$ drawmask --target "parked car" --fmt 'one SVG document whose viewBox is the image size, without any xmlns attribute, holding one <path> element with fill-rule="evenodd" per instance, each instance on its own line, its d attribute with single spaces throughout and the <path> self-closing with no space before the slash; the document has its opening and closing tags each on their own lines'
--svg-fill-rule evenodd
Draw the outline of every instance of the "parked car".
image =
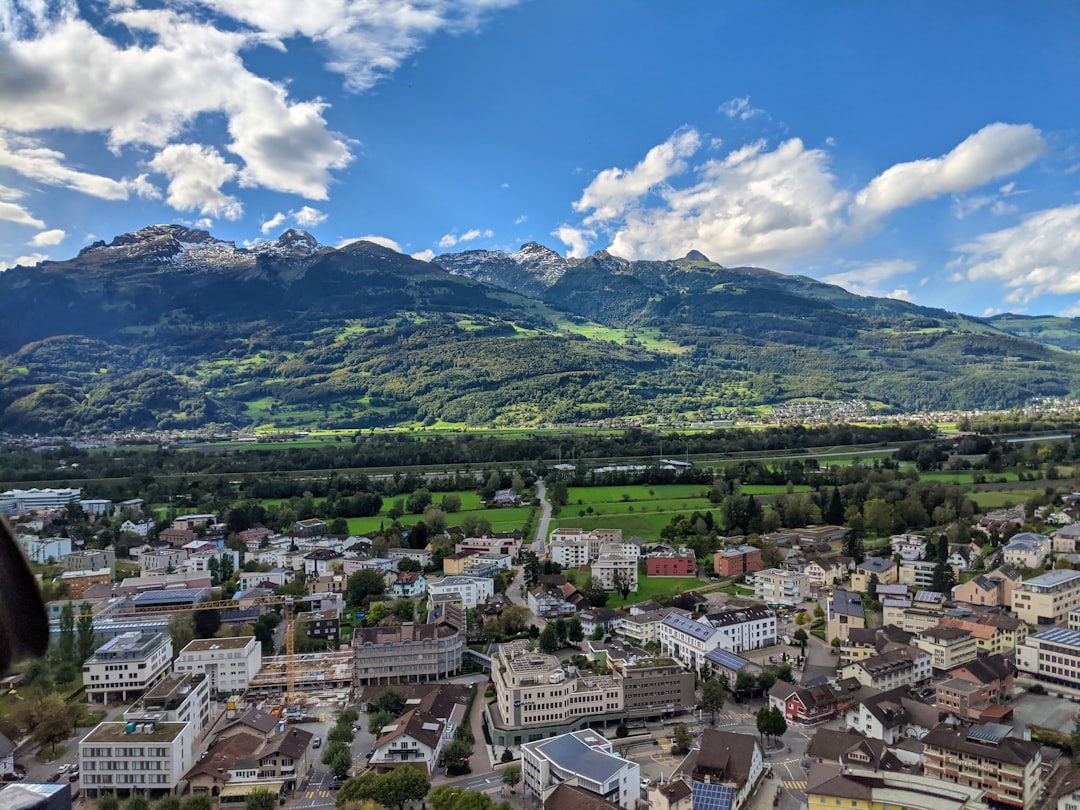
<svg viewBox="0 0 1080 810">
<path fill-rule="evenodd" d="M 59 765 L 58 772 L 62 774 L 67 772 L 72 766 L 69 762 Z"/>
<path fill-rule="evenodd" d="M 322 743 L 321 736 L 315 736 L 312 742 L 312 748 L 320 748 Z"/>
</svg>

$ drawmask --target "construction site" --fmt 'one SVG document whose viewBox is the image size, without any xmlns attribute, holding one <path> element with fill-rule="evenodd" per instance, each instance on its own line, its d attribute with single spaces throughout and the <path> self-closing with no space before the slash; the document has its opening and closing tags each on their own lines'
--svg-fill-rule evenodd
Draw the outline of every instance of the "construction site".
<svg viewBox="0 0 1080 810">
<path fill-rule="evenodd" d="M 307 714 L 310 707 L 330 702 L 345 704 L 351 696 L 355 663 L 353 649 L 339 651 L 293 655 L 292 684 L 287 664 L 288 656 L 264 657 L 261 671 L 251 680 L 244 697 L 251 703 L 261 702 L 265 708 L 272 711 L 276 707 L 292 707 L 287 713 Z M 287 697 L 291 689 L 293 694 L 291 703 Z"/>
</svg>

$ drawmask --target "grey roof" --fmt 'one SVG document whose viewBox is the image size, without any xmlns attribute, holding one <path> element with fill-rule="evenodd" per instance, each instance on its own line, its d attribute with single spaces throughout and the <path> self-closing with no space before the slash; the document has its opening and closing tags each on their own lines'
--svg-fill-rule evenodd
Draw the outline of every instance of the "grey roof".
<svg viewBox="0 0 1080 810">
<path fill-rule="evenodd" d="M 830 610 L 834 613 L 863 618 L 865 616 L 860 594 L 842 590 L 837 590 L 833 592 L 833 597 L 829 601 Z"/>
<path fill-rule="evenodd" d="M 730 652 L 717 647 L 706 654 L 705 658 L 710 662 L 732 671 L 739 671 L 748 666 L 760 669 L 759 666 Z"/>
<path fill-rule="evenodd" d="M 895 564 L 891 559 L 879 557 L 872 557 L 867 559 L 856 567 L 859 569 L 867 572 L 880 574 L 893 568 Z"/>
<path fill-rule="evenodd" d="M 536 744 L 534 750 L 541 753 L 552 762 L 561 768 L 576 773 L 589 779 L 603 784 L 628 764 L 624 759 L 596 750 L 572 734 L 564 734 Z M 603 739 L 597 733 L 598 740 Z"/>
<path fill-rule="evenodd" d="M 1080 631 L 1062 628 L 1054 628 L 1031 635 L 1030 639 L 1044 640 L 1050 642 L 1075 647 L 1080 647 Z"/>
<path fill-rule="evenodd" d="M 715 631 L 711 626 L 695 621 L 687 617 L 677 614 L 673 614 L 664 619 L 662 624 L 682 633 L 693 637 L 701 641 L 705 641 L 712 637 Z"/>
</svg>

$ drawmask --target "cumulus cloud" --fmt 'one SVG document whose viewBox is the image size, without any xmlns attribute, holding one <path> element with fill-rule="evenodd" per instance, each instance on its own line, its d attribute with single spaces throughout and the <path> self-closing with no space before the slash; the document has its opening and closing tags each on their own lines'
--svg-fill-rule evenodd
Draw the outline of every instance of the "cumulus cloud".
<svg viewBox="0 0 1080 810">
<path fill-rule="evenodd" d="M 37 233 L 28 243 L 30 246 L 37 247 L 51 246 L 56 245 L 66 239 L 67 235 L 65 231 L 61 229 L 52 229 Z"/>
<path fill-rule="evenodd" d="M 290 215 L 301 227 L 310 228 L 316 227 L 327 219 L 328 215 L 310 206 L 304 206 L 297 211 L 290 211 Z"/>
<path fill-rule="evenodd" d="M 575 207 L 597 206 L 597 211 L 584 219 L 587 226 L 599 222 L 611 236 L 609 251 L 625 258 L 651 258 L 681 256 L 695 248 L 728 264 L 754 263 L 802 254 L 818 246 L 839 230 L 847 195 L 836 187 L 828 168 L 828 155 L 821 150 L 807 149 L 799 139 L 788 139 L 771 152 L 761 140 L 694 166 L 690 184 L 678 187 L 666 181 L 647 197 L 643 194 L 661 179 L 667 181 L 687 168 L 684 160 L 701 141 L 692 129 L 652 150 L 635 170 L 618 176 L 619 182 L 610 182 L 618 170 L 601 173 L 606 182 L 592 184 Z M 567 226 L 557 233 L 576 256 L 584 255 L 589 231 Z M 621 211 L 617 221 L 611 215 Z"/>
<path fill-rule="evenodd" d="M 1005 300 L 1023 305 L 1044 294 L 1072 295 L 1080 293 L 1080 275 L 1076 271 L 1076 258 L 1080 253 L 1080 203 L 1028 214 L 1017 226 L 983 234 L 955 249 L 962 269 L 955 276 L 970 281 L 997 280 L 1010 290 Z"/>
<path fill-rule="evenodd" d="M 839 286 L 858 295 L 895 298 L 911 301 L 913 297 L 906 288 L 902 287 L 887 291 L 896 276 L 913 272 L 917 269 L 915 263 L 905 260 L 895 259 L 877 262 L 851 263 L 843 271 L 825 276 L 822 280 Z"/>
<path fill-rule="evenodd" d="M 166 201 L 171 206 L 182 211 L 196 210 L 205 216 L 224 217 L 230 220 L 239 219 L 243 211 L 242 205 L 236 198 L 221 191 L 221 186 L 235 178 L 238 172 L 236 165 L 227 162 L 215 148 L 196 144 L 173 144 L 160 151 L 148 165 L 154 171 L 166 175 L 169 179 Z"/>
<path fill-rule="evenodd" d="M 278 212 L 269 219 L 263 222 L 260 228 L 262 234 L 266 235 L 279 227 L 285 222 L 286 214 L 282 212 Z"/>
<path fill-rule="evenodd" d="M 411 254 L 411 257 L 420 261 L 429 262 L 433 260 L 435 256 L 434 251 L 430 249 L 427 249 Z"/>
<path fill-rule="evenodd" d="M 243 161 L 240 183 L 325 200 L 332 170 L 345 166 L 353 158 L 344 140 L 328 130 L 322 101 L 292 101 L 284 88 L 248 71 L 239 54 L 244 48 L 271 41 L 261 32 L 223 31 L 170 10 L 125 10 L 111 15 L 110 22 L 126 27 L 134 42 L 118 45 L 78 17 L 63 17 L 34 39 L 0 41 L 0 60 L 5 64 L 5 81 L 0 86 L 0 127 L 24 133 L 53 129 L 105 133 L 114 152 L 135 144 L 164 148 L 205 113 L 224 114 L 231 140 L 225 147 Z M 54 152 L 53 162 L 64 157 Z M 111 199 L 124 199 L 117 191 Z"/>
<path fill-rule="evenodd" d="M 686 170 L 685 158 L 692 156 L 700 146 L 700 136 L 696 130 L 688 129 L 676 133 L 666 141 L 650 149 L 644 158 L 632 169 L 611 168 L 600 172 L 585 189 L 582 195 L 573 205 L 574 210 L 579 212 L 592 211 L 585 219 L 586 224 L 610 221 L 623 214 L 627 208 L 669 178 Z"/>
<path fill-rule="evenodd" d="M 338 249 L 345 247 L 350 244 L 361 241 L 365 241 L 380 245 L 400 253 L 404 252 L 398 242 L 390 238 L 377 235 L 367 235 L 365 236 L 345 239 L 339 242 L 337 246 Z"/>
<path fill-rule="evenodd" d="M 448 233 L 442 236 L 437 243 L 437 246 L 442 249 L 450 248 L 456 245 L 472 241 L 478 238 L 493 238 L 494 232 L 489 229 L 482 230 L 478 229 L 471 229 L 459 235 L 452 233 Z"/>
<path fill-rule="evenodd" d="M 753 107 L 750 102 L 749 96 L 738 98 L 734 98 L 720 105 L 717 111 L 732 119 L 737 118 L 741 120 L 748 120 L 751 118 L 765 114 L 764 110 Z"/>
<path fill-rule="evenodd" d="M 596 237 L 596 233 L 592 231 L 563 225 L 551 233 L 568 246 L 568 256 L 572 258 L 583 258 L 588 255 L 590 242 Z"/>
<path fill-rule="evenodd" d="M 527 221 L 528 218 L 527 215 L 521 215 L 516 217 L 514 221 L 514 225 L 520 225 Z"/>
<path fill-rule="evenodd" d="M 962 193 L 978 187 L 992 180 L 1021 170 L 1041 155 L 1046 145 L 1040 131 L 1029 123 L 1020 125 L 993 123 L 972 134 L 944 156 L 896 164 L 875 178 L 857 194 L 852 206 L 852 217 L 857 225 L 875 222 L 895 210 L 944 195 Z"/>
</svg>

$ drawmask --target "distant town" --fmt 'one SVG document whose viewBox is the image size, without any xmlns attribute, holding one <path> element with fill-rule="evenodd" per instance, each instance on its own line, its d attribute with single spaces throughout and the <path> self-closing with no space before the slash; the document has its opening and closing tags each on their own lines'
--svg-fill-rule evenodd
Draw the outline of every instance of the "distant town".
<svg viewBox="0 0 1080 810">
<path fill-rule="evenodd" d="M 565 460 L 542 476 L 493 472 L 475 492 L 421 488 L 347 518 L 330 514 L 334 493 L 257 500 L 235 492 L 233 506 L 188 512 L 140 497 L 117 501 L 80 487 L 31 487 L 0 492 L 0 506 L 43 588 L 53 644 L 47 659 L 24 662 L 5 680 L 0 708 L 0 806 L 7 808 L 321 808 L 375 805 L 458 810 L 498 807 L 607 810 L 752 810 L 837 807 L 945 810 L 1076 808 L 1080 802 L 1080 606 L 1080 492 L 1074 491 L 1075 438 L 1067 432 L 1013 445 L 965 435 L 823 466 L 766 462 L 706 471 L 678 458 L 591 467 L 587 474 Z"/>
</svg>

